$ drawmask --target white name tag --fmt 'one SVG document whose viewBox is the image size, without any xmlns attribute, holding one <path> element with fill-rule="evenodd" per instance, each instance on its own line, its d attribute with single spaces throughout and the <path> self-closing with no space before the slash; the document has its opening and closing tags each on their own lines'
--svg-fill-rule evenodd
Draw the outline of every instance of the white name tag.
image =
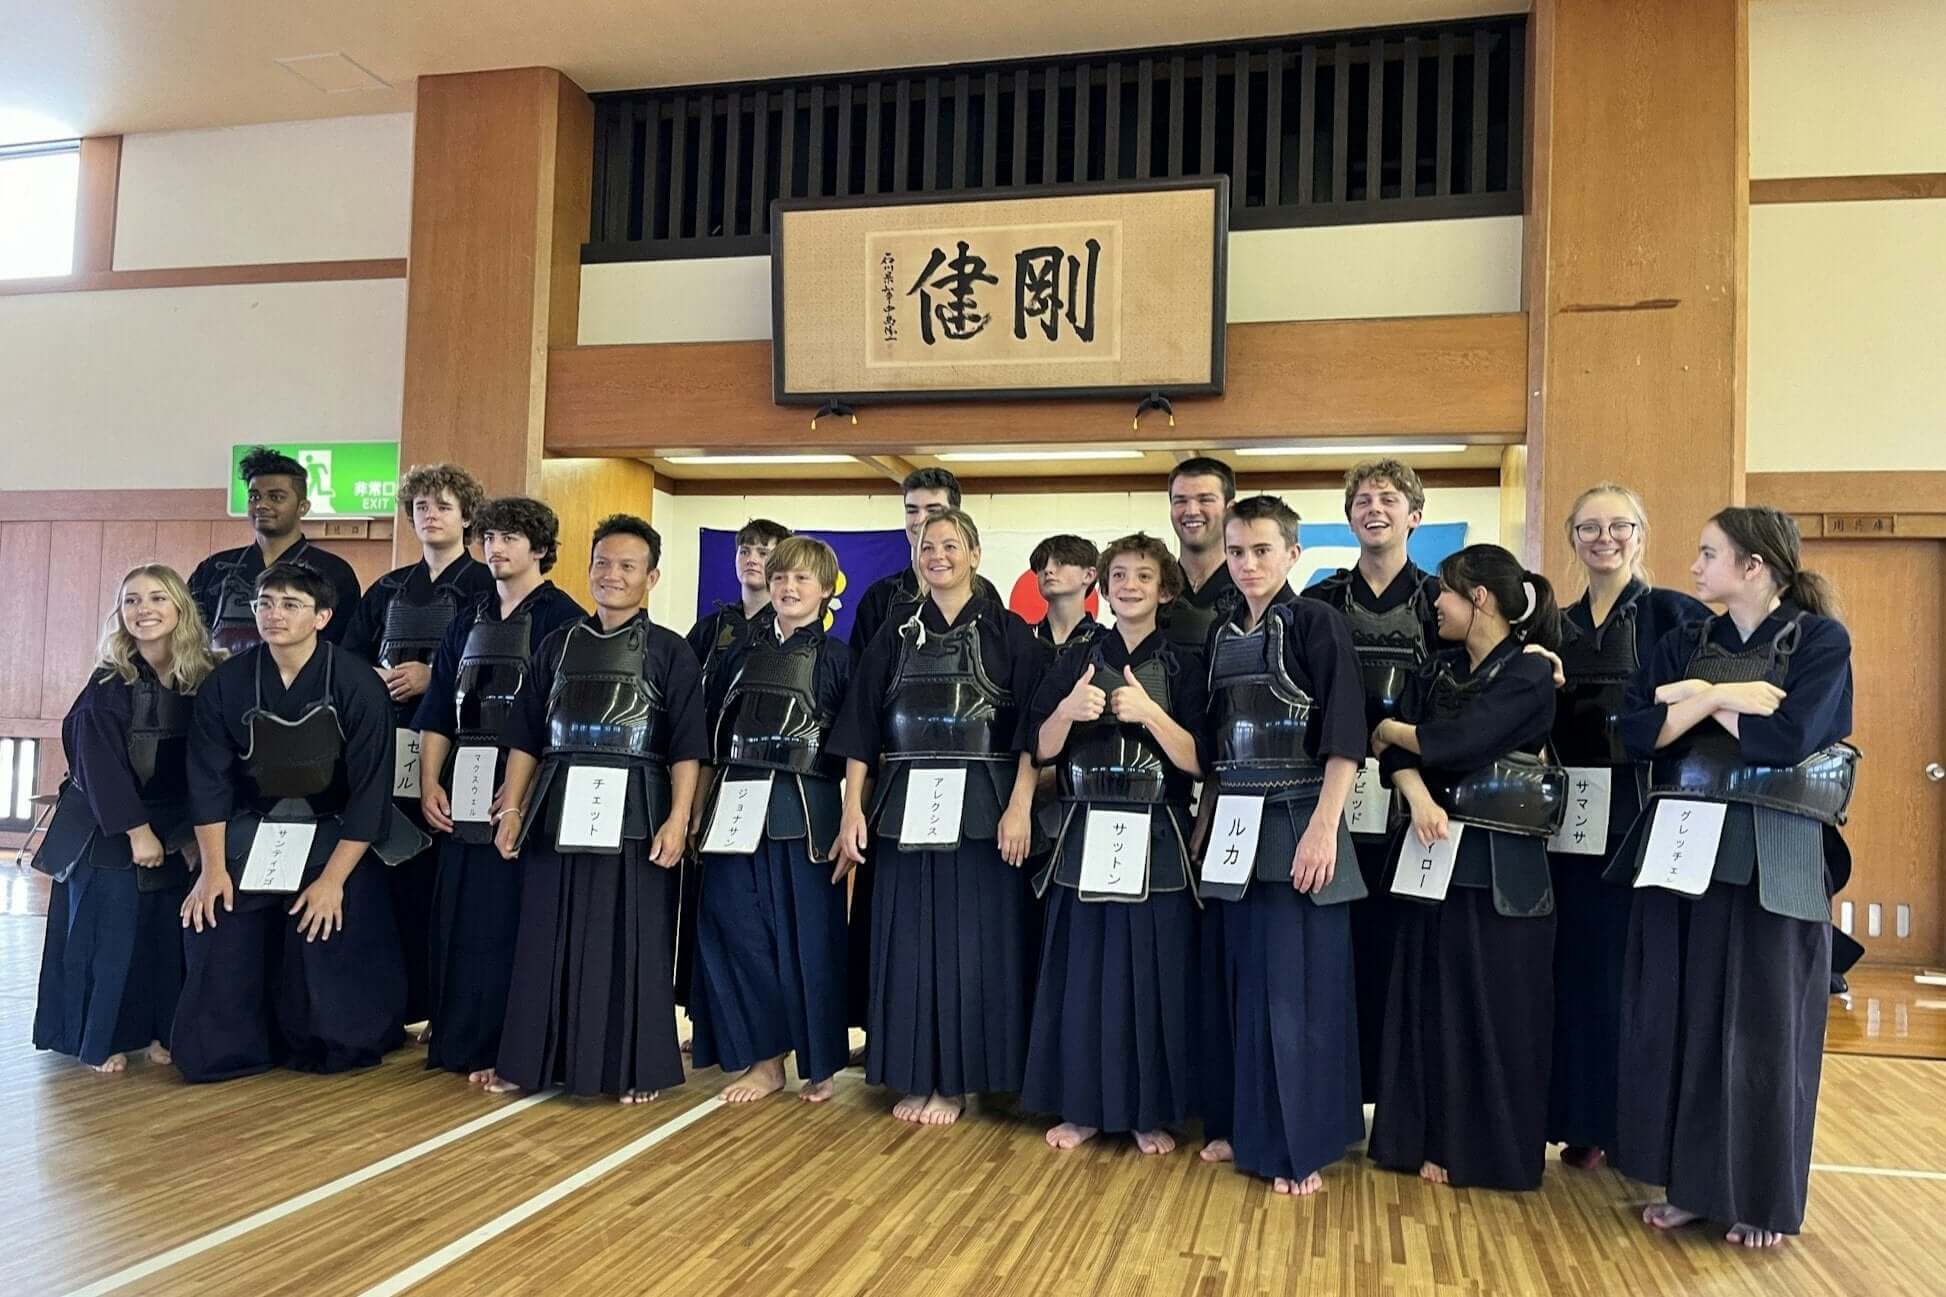
<svg viewBox="0 0 1946 1297">
<path fill-rule="evenodd" d="M 452 787 L 450 791 L 451 816 L 456 822 L 485 823 L 490 821 L 497 760 L 497 748 L 476 745 L 459 747 L 455 757 Z"/>
<path fill-rule="evenodd" d="M 1449 888 L 1466 825 L 1448 822 L 1448 838 L 1436 841 L 1429 847 L 1421 845 L 1416 833 L 1409 827 L 1406 832 L 1391 890 L 1393 894 L 1431 901 L 1444 901 Z"/>
<path fill-rule="evenodd" d="M 902 846 L 957 845 L 959 838 L 967 769 L 960 767 L 951 769 L 913 770 L 907 776 L 905 801 L 899 841 Z"/>
<path fill-rule="evenodd" d="M 1265 802 L 1261 796 L 1245 795 L 1219 795 L 1202 864 L 1202 880 L 1207 883 L 1239 885 L 1249 881 L 1254 866 Z"/>
<path fill-rule="evenodd" d="M 592 766 L 571 766 L 567 773 L 556 845 L 562 851 L 590 848 L 618 849 L 620 845 L 629 774 L 626 769 Z"/>
<path fill-rule="evenodd" d="M 241 881 L 241 889 L 246 891 L 291 893 L 298 890 L 317 831 L 316 822 L 265 822 L 259 824 L 246 860 Z"/>
<path fill-rule="evenodd" d="M 721 785 L 714 807 L 711 821 L 699 852 L 710 854 L 750 854 L 755 852 L 762 835 L 769 803 L 772 777 L 767 775 L 762 778 L 729 779 Z"/>
<path fill-rule="evenodd" d="M 1608 768 L 1567 767 L 1569 795 L 1562 826 L 1549 840 L 1548 849 L 1555 853 L 1600 856 L 1606 849 L 1610 819 L 1612 771 Z"/>
<path fill-rule="evenodd" d="M 418 731 L 398 727 L 395 731 L 395 756 L 393 797 L 418 800 L 421 792 L 420 753 L 421 736 Z"/>
<path fill-rule="evenodd" d="M 1140 897 L 1145 889 L 1150 841 L 1150 813 L 1146 811 L 1089 810 L 1086 822 L 1080 877 L 1080 891 L 1092 894 Z"/>
<path fill-rule="evenodd" d="M 1641 866 L 1634 883 L 1636 887 L 1660 887 L 1692 896 L 1702 895 L 1710 881 L 1728 807 L 1724 804 L 1681 799 L 1658 800 Z"/>
<path fill-rule="evenodd" d="M 1368 757 L 1361 766 L 1345 806 L 1344 817 L 1348 829 L 1354 833 L 1366 835 L 1383 835 L 1388 831 L 1391 800 L 1391 791 L 1383 786 L 1377 761 Z"/>
</svg>

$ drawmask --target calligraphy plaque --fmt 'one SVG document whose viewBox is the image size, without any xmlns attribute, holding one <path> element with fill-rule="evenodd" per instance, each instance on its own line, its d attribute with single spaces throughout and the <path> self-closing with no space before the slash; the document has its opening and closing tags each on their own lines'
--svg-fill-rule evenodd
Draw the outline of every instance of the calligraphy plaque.
<svg viewBox="0 0 1946 1297">
<path fill-rule="evenodd" d="M 782 404 L 900 400 L 1216 394 L 1223 390 L 1228 178 L 1215 177 L 857 199 L 778 200 L 772 210 L 774 399 Z"/>
</svg>

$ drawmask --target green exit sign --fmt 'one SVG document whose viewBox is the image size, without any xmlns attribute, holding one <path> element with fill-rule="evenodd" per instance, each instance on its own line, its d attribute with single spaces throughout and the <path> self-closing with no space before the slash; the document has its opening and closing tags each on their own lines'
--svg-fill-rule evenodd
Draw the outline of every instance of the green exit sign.
<svg viewBox="0 0 1946 1297">
<path fill-rule="evenodd" d="M 399 445 L 396 441 L 365 441 L 353 442 L 295 443 L 275 442 L 261 443 L 292 457 L 307 468 L 312 518 L 391 518 L 396 510 L 400 468 Z M 247 515 L 247 487 L 238 476 L 243 458 L 254 445 L 233 445 L 229 473 L 229 514 L 240 518 Z"/>
</svg>

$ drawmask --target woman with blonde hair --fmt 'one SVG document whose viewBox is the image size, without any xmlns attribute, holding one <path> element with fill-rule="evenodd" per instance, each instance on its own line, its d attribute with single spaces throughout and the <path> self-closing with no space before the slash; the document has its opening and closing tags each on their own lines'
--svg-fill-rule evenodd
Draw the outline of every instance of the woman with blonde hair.
<svg viewBox="0 0 1946 1297">
<path fill-rule="evenodd" d="M 1561 613 L 1564 685 L 1559 694 L 1552 735 L 1555 758 L 1571 771 L 1571 797 L 1563 833 L 1554 840 L 1550 863 L 1557 911 L 1555 953 L 1555 1026 L 1547 1141 L 1562 1144 L 1561 1161 L 1574 1168 L 1594 1169 L 1615 1146 L 1622 984 L 1632 889 L 1600 877 L 1644 804 L 1649 764 L 1629 758 L 1617 727 L 1628 682 L 1668 631 L 1707 618 L 1710 609 L 1686 593 L 1650 586 L 1644 558 L 1649 524 L 1641 497 L 1626 485 L 1604 481 L 1580 493 L 1570 512 L 1565 530 L 1588 590 Z"/>
<path fill-rule="evenodd" d="M 75 1056 L 101 1073 L 122 1072 L 129 1052 L 146 1046 L 149 1059 L 163 1064 L 183 974 L 183 955 L 177 913 L 189 881 L 186 854 L 195 848 L 187 801 L 185 756 L 192 695 L 215 665 L 207 628 L 180 575 L 163 564 L 142 564 L 125 574 L 102 634 L 96 667 L 63 722 L 62 740 L 70 772 L 35 866 L 54 875 L 34 1029 L 35 1046 Z"/>
</svg>

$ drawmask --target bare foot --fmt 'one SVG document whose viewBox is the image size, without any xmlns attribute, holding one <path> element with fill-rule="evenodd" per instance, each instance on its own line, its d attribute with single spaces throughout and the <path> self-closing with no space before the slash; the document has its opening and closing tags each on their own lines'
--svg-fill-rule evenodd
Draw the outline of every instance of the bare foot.
<svg viewBox="0 0 1946 1297">
<path fill-rule="evenodd" d="M 1778 1246 L 1785 1237 L 1781 1232 L 1762 1229 L 1740 1223 L 1733 1226 L 1726 1236 L 1728 1242 L 1749 1248 L 1768 1248 Z"/>
<path fill-rule="evenodd" d="M 484 1082 L 484 1092 L 491 1094 L 505 1094 L 518 1092 L 520 1088 L 516 1083 L 500 1077 L 490 1069 L 485 1075 L 492 1078 Z"/>
<path fill-rule="evenodd" d="M 423 1045 L 429 1043 L 432 1038 L 432 1029 L 429 1022 L 424 1022 L 412 1026 L 408 1028 L 413 1043 Z"/>
<path fill-rule="evenodd" d="M 748 1103 L 768 1096 L 781 1090 L 785 1083 L 783 1063 L 780 1057 L 759 1062 L 745 1071 L 723 1091 L 721 1096 L 725 1102 L 735 1104 Z"/>
<path fill-rule="evenodd" d="M 1594 1170 L 1601 1166 L 1605 1159 L 1605 1152 L 1600 1146 L 1584 1146 L 1568 1145 L 1563 1147 L 1560 1158 L 1563 1164 L 1581 1170 Z"/>
<path fill-rule="evenodd" d="M 1175 1150 L 1176 1142 L 1172 1134 L 1164 1129 L 1159 1128 L 1153 1131 L 1135 1131 L 1133 1137 L 1141 1153 L 1145 1155 L 1165 1155 Z"/>
<path fill-rule="evenodd" d="M 1091 1139 L 1099 1132 L 1097 1128 L 1064 1121 L 1046 1131 L 1045 1139 L 1049 1146 L 1058 1150 L 1070 1150 Z"/>
<path fill-rule="evenodd" d="M 95 1065 L 89 1065 L 93 1071 L 103 1074 L 114 1074 L 123 1072 L 127 1065 L 126 1055 L 122 1053 L 115 1053 L 107 1057 L 102 1063 Z"/>
<path fill-rule="evenodd" d="M 1421 1178 L 1431 1183 L 1444 1185 L 1450 1183 L 1449 1175 L 1446 1169 L 1430 1161 L 1423 1163 L 1419 1173 Z"/>
<path fill-rule="evenodd" d="M 1659 1201 L 1644 1208 L 1643 1217 L 1644 1222 L 1658 1229 L 1667 1230 L 1681 1227 L 1698 1219 L 1698 1214 L 1682 1209 L 1667 1201 Z"/>
<path fill-rule="evenodd" d="M 834 1081 L 830 1078 L 819 1081 L 806 1083 L 801 1086 L 799 1096 L 801 1100 L 811 1103 L 822 1103 L 831 1098 L 835 1091 Z"/>
<path fill-rule="evenodd" d="M 492 1067 L 471 1072 L 467 1077 L 469 1084 L 480 1085 L 487 1087 L 488 1092 L 501 1092 L 493 1089 L 498 1081 L 497 1072 Z"/>
<path fill-rule="evenodd" d="M 683 1039 L 680 1043 L 679 1048 L 680 1052 L 685 1055 L 689 1055 L 693 1054 L 693 1037 Z"/>
<path fill-rule="evenodd" d="M 151 1063 L 159 1065 L 170 1065 L 173 1060 L 171 1052 L 158 1040 L 150 1043 L 145 1052 L 147 1058 Z"/>
<path fill-rule="evenodd" d="M 624 1105 L 644 1104 L 653 1101 L 659 1097 L 659 1091 L 637 1090 L 629 1090 L 620 1096 L 618 1101 Z"/>
<path fill-rule="evenodd" d="M 1199 1154 L 1203 1161 L 1213 1163 L 1231 1163 L 1234 1156 L 1232 1146 L 1228 1140 L 1220 1139 L 1208 1141 Z"/>
<path fill-rule="evenodd" d="M 922 1113 L 928 1101 L 928 1096 L 908 1095 L 896 1103 L 891 1114 L 899 1120 L 915 1123 L 920 1122 Z"/>
<path fill-rule="evenodd" d="M 918 1118 L 920 1124 L 928 1126 L 944 1126 L 952 1124 L 958 1120 L 964 1111 L 964 1099 L 960 1096 L 944 1096 L 935 1092 L 926 1102 Z"/>
<path fill-rule="evenodd" d="M 1321 1174 L 1315 1172 L 1301 1181 L 1280 1177 L 1275 1178 L 1273 1182 L 1273 1192 L 1295 1196 L 1309 1196 L 1323 1189 Z"/>
</svg>

